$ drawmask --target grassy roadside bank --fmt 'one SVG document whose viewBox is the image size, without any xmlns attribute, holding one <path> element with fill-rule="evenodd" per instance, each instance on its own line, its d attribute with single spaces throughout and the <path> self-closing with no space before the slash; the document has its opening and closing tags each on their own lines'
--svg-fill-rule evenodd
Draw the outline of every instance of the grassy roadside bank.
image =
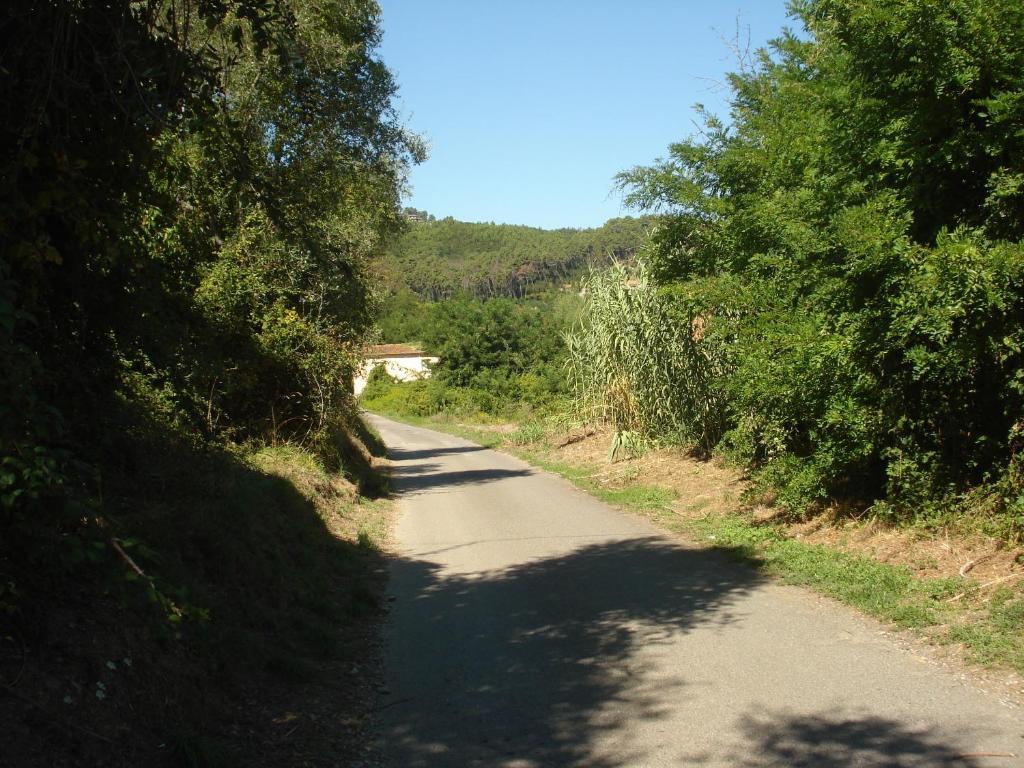
<svg viewBox="0 0 1024 768">
<path fill-rule="evenodd" d="M 0 599 L 0 715 L 6 727 L 4 765 L 103 766 L 284 766 L 350 762 L 364 756 L 363 721 L 378 682 L 377 633 L 385 577 L 383 554 L 392 505 L 385 496 L 372 435 L 338 434 L 336 456 L 326 460 L 292 444 L 233 450 L 199 447 L 164 435 L 136 444 L 138 455 L 124 457 L 128 472 L 107 478 L 102 516 L 83 523 L 81 555 L 60 569 L 7 570 Z"/>
<path fill-rule="evenodd" d="M 1024 565 L 1019 553 L 997 542 L 978 543 L 918 530 L 885 530 L 874 520 L 817 520 L 814 526 L 792 524 L 773 514 L 771 509 L 741 502 L 744 480 L 727 468 L 696 460 L 678 451 L 664 450 L 608 464 L 608 435 L 602 432 L 569 434 L 548 432 L 536 426 L 473 424 L 447 418 L 412 418 L 390 413 L 392 418 L 454 434 L 513 454 L 534 465 L 561 475 L 602 500 L 644 515 L 666 529 L 725 551 L 745 562 L 788 583 L 805 586 L 918 635 L 970 662 L 1024 676 Z M 868 543 L 884 537 L 892 538 L 903 550 L 898 557 L 880 558 Z M 1010 685 L 1024 695 L 1024 682 L 1016 677 Z M 943 562 L 933 554 L 938 551 L 947 552 Z M 984 553 L 970 555 L 984 544 Z"/>
</svg>

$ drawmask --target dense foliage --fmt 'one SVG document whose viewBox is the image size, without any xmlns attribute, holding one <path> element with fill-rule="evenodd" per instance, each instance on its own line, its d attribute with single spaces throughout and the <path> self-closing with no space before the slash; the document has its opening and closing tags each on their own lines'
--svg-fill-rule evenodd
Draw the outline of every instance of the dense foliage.
<svg viewBox="0 0 1024 768">
<path fill-rule="evenodd" d="M 612 424 L 619 436 L 655 436 L 664 441 L 689 444 L 706 454 L 722 434 L 723 400 L 713 383 L 720 370 L 696 337 L 689 320 L 674 313 L 672 303 L 664 300 L 653 287 L 643 265 L 632 271 L 620 265 L 592 273 L 583 283 L 585 291 L 584 320 L 565 334 L 575 416 L 585 422 L 606 422 Z"/>
<path fill-rule="evenodd" d="M 393 81 L 376 54 L 378 10 L 373 0 L 169 0 L 159 1 L 13 0 L 0 9 L 0 104 L 0 438 L 0 677 L 35 681 L 25 700 L 45 714 L 61 708 L 62 687 L 80 684 L 116 645 L 134 646 L 139 671 L 124 717 L 165 734 L 184 719 L 200 720 L 205 701 L 191 699 L 209 674 L 259 671 L 261 654 L 247 655 L 259 633 L 286 648 L 312 613 L 307 600 L 333 601 L 332 589 L 353 574 L 354 558 L 338 559 L 339 542 L 324 526 L 342 491 L 328 487 L 306 495 L 251 464 L 237 447 L 289 441 L 320 453 L 325 477 L 345 462 L 344 427 L 354 416 L 348 382 L 374 315 L 368 263 L 402 222 L 398 202 L 408 164 L 420 158 L 419 143 L 400 126 L 392 107 Z M 10 717 L 15 738 L 32 731 L 45 750 L 49 716 Z M 87 756 L 68 761 L 55 745 L 48 762 L 95 764 Z M 313 497 L 324 499 L 324 519 L 310 504 Z"/>
<path fill-rule="evenodd" d="M 795 508 L 834 493 L 887 500 L 894 508 L 914 512 L 937 500 L 965 499 L 993 511 L 1018 532 L 1024 527 L 1024 475 L 1019 454 L 1024 436 L 1024 243 L 1024 7 L 1016 0 L 811 0 L 790 6 L 804 33 L 785 34 L 732 77 L 732 115 L 728 125 L 707 114 L 701 137 L 671 145 L 669 157 L 619 176 L 632 204 L 665 216 L 653 235 L 648 259 L 664 303 L 718 374 L 708 384 L 708 399 L 724 398 L 724 420 L 714 440 L 781 488 L 781 500 Z M 662 343 L 652 337 L 649 354 L 662 355 Z M 657 420 L 644 421 L 649 432 L 660 428 Z"/>
<path fill-rule="evenodd" d="M 0 282 L 3 469 L 0 484 L 8 517 L 34 499 L 51 509 L 63 477 L 90 486 L 89 455 L 117 445 L 118 413 L 138 407 L 157 420 L 206 437 L 319 439 L 346 403 L 346 378 L 372 317 L 366 264 L 384 235 L 396 229 L 402 171 L 420 150 L 398 124 L 391 106 L 393 80 L 372 52 L 378 36 L 375 4 L 356 0 L 196 3 L 190 2 L 93 4 L 21 0 L 5 8 L 4 77 L 0 209 Z"/>
<path fill-rule="evenodd" d="M 393 290 L 407 289 L 421 296 L 435 300 L 463 294 L 483 299 L 497 297 L 517 298 L 572 281 L 587 265 L 631 258 L 654 222 L 650 217 L 611 219 L 599 228 L 546 230 L 524 226 L 461 222 L 450 218 L 438 220 L 424 212 L 412 211 L 417 220 L 404 235 L 393 243 L 379 266 Z"/>
</svg>

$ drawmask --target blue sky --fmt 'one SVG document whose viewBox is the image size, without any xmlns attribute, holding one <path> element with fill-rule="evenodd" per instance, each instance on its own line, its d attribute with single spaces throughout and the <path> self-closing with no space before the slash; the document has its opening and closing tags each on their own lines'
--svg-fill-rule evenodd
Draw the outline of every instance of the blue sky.
<svg viewBox="0 0 1024 768">
<path fill-rule="evenodd" d="M 735 38 L 738 17 L 744 45 L 748 27 L 752 47 L 762 46 L 788 24 L 784 0 L 741 0 L 734 5 L 686 0 L 587 0 L 380 0 L 384 36 L 380 54 L 395 76 L 400 89 L 397 105 L 408 127 L 429 141 L 430 159 L 413 170 L 407 205 L 461 220 L 524 224 L 548 228 L 597 226 L 613 216 L 628 214 L 612 184 L 619 170 L 649 163 L 665 153 L 668 144 L 694 133 L 695 102 L 726 118 L 728 93 L 721 85 L 726 72 L 736 69 L 736 60 L 727 43 Z"/>
</svg>

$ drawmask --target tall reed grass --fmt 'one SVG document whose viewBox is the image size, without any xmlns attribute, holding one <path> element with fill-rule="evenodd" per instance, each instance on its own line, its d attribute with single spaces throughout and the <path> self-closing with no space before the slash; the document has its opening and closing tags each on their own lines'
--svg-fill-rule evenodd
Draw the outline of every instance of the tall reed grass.
<svg viewBox="0 0 1024 768">
<path fill-rule="evenodd" d="M 569 353 L 569 367 L 576 417 L 587 422 L 610 423 L 615 427 L 619 444 L 626 433 L 657 441 L 684 444 L 707 454 L 721 436 L 725 424 L 724 400 L 718 389 L 714 357 L 702 346 L 700 329 L 704 320 L 672 306 L 650 281 L 646 267 L 617 265 L 590 273 L 583 283 L 585 300 L 581 319 L 565 337 Z"/>
</svg>

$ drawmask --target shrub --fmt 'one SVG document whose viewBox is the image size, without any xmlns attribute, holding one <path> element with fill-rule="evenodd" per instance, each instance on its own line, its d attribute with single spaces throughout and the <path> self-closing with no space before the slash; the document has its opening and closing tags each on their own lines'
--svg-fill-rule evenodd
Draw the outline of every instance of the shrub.
<svg viewBox="0 0 1024 768">
<path fill-rule="evenodd" d="M 1021 447 L 1014 444 L 1024 406 L 1024 221 L 1020 216 L 1022 134 L 1013 128 L 1024 116 L 1024 8 L 1014 0 L 936 4 L 913 0 L 813 0 L 792 6 L 805 34 L 784 34 L 731 81 L 733 95 L 730 125 L 707 115 L 701 137 L 670 145 L 668 159 L 619 174 L 630 204 L 665 214 L 645 254 L 661 289 L 628 293 L 616 274 L 595 282 L 585 332 L 572 341 L 575 366 L 579 406 L 609 412 L 622 427 L 716 444 L 772 481 L 785 505 L 796 508 L 833 493 L 884 499 L 909 514 L 934 502 L 967 498 L 974 488 L 1004 488 Z M 1001 493 L 997 515 L 1015 516 L 1019 493 Z M 714 403 L 716 419 L 702 419 L 701 402 Z"/>
</svg>

